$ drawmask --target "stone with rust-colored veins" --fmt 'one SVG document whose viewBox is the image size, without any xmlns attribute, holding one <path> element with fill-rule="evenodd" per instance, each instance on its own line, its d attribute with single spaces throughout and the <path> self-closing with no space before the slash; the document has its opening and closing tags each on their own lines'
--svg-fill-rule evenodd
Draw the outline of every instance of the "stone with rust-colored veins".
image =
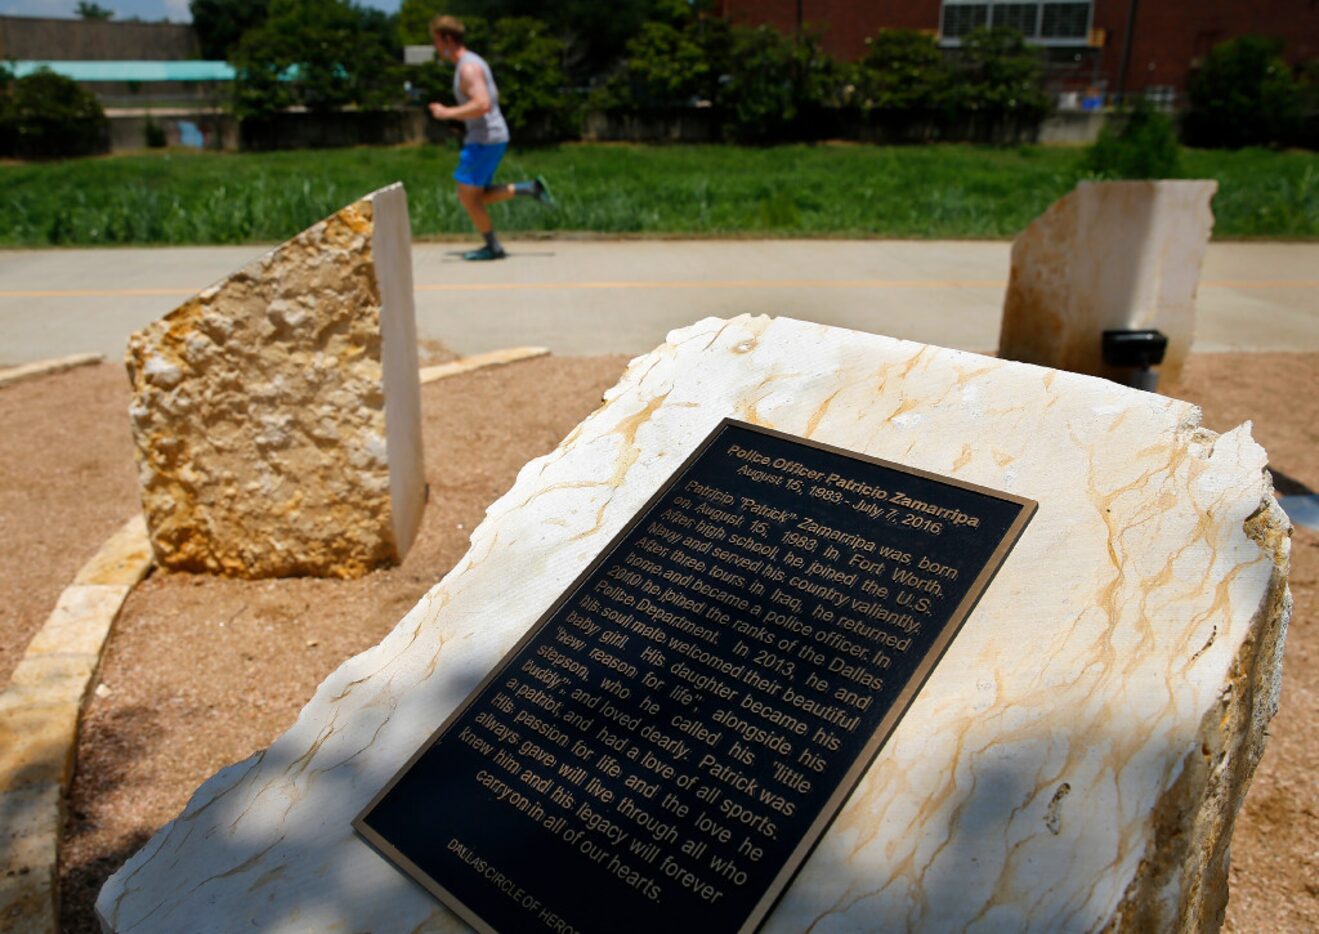
<svg viewBox="0 0 1319 934">
<path fill-rule="evenodd" d="M 351 577 L 400 560 L 413 540 L 425 502 L 407 202 L 402 186 L 395 184 L 355 202 L 244 267 L 131 338 L 126 360 L 134 392 L 130 412 L 136 445 L 143 505 L 156 558 L 165 568 L 251 578 L 299 575 Z"/>
<path fill-rule="evenodd" d="M 1167 353 L 1159 371 L 1168 382 L 1177 380 L 1194 336 L 1196 290 L 1214 219 L 1209 205 L 1218 187 L 1215 180 L 1084 182 L 1053 205 L 1018 236 L 1013 244 L 1011 274 L 1004 305 L 998 357 L 1126 381 L 1127 370 L 1104 363 L 1100 339 L 1104 330 L 1159 330 L 1169 338 Z"/>
<path fill-rule="evenodd" d="M 473 533 L 468 553 L 377 646 L 346 662 L 320 686 L 291 729 L 263 752 L 218 774 L 103 887 L 96 908 L 108 931 L 462 931 L 467 926 L 357 836 L 350 822 L 723 418 L 734 418 L 1035 500 L 1039 510 L 905 716 L 765 922 L 765 932 L 1206 930 L 1222 919 L 1232 827 L 1276 709 L 1289 604 L 1287 522 L 1272 497 L 1264 453 L 1244 426 L 1219 436 L 1200 427 L 1195 406 L 1100 379 L 787 319 L 744 318 L 699 321 L 633 363 L 603 404 L 549 454 L 527 464 Z"/>
</svg>

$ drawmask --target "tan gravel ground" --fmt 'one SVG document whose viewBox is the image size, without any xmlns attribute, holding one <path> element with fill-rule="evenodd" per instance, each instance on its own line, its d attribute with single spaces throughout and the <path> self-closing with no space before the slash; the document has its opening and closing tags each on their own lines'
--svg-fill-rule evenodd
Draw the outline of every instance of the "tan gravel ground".
<svg viewBox="0 0 1319 934">
<path fill-rule="evenodd" d="M 430 501 L 417 543 L 402 566 L 353 582 L 300 579 L 251 583 L 159 573 L 131 595 L 109 644 L 100 678 L 105 687 L 85 715 L 62 852 L 63 930 L 94 933 L 93 900 L 103 880 L 181 808 L 196 787 L 217 770 L 266 746 L 288 727 L 317 684 L 345 659 L 377 642 L 460 557 L 487 504 L 509 487 L 522 463 L 551 449 L 590 410 L 623 370 L 624 358 L 545 358 L 463 376 L 422 388 Z M 80 369 L 0 391 L 0 656 L 0 684 L 76 569 L 138 507 L 126 420 L 127 383 L 118 365 Z M 1272 725 L 1269 747 L 1242 812 L 1234 840 L 1227 931 L 1319 931 L 1319 747 L 1319 629 L 1314 622 L 1319 581 L 1319 533 L 1298 530 L 1294 539 L 1292 583 L 1295 600 L 1281 712 Z M 1204 406 L 1207 426 L 1222 431 L 1250 417 L 1286 492 L 1319 487 L 1319 354 L 1193 356 L 1184 385 L 1164 389 Z"/>
</svg>

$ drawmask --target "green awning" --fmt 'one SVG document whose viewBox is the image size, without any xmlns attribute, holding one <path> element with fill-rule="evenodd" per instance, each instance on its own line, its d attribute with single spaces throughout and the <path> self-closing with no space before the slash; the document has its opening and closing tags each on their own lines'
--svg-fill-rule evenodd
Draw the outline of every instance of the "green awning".
<svg viewBox="0 0 1319 934">
<path fill-rule="evenodd" d="M 177 82 L 232 81 L 236 72 L 229 63 L 222 61 L 188 60 L 184 61 L 141 61 L 127 60 L 71 61 L 20 61 L 16 63 L 16 77 L 23 77 L 43 67 L 79 82 Z"/>
</svg>

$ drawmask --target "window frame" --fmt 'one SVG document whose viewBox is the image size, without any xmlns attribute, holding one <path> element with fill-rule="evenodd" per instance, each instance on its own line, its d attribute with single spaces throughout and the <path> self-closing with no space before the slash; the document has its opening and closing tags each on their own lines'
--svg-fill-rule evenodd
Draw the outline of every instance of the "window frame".
<svg viewBox="0 0 1319 934">
<path fill-rule="evenodd" d="M 1094 27 L 1094 0 L 941 0 L 939 15 L 939 43 L 941 47 L 954 48 L 962 46 L 962 36 L 946 36 L 943 31 L 946 18 L 946 11 L 949 7 L 966 6 L 980 6 L 986 8 L 986 24 L 992 26 L 994 22 L 993 6 L 1011 6 L 1028 4 L 1036 7 L 1034 34 L 1025 36 L 1027 43 L 1040 46 L 1068 48 L 1085 48 L 1091 46 L 1091 37 Z M 1053 4 L 1086 7 L 1086 23 L 1084 35 L 1072 37 L 1046 37 L 1042 35 L 1044 20 L 1044 6 Z"/>
</svg>

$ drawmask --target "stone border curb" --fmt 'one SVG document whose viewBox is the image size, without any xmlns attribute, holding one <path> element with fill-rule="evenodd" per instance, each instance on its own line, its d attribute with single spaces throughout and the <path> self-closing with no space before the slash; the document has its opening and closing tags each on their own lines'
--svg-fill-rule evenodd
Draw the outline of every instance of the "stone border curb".
<svg viewBox="0 0 1319 934">
<path fill-rule="evenodd" d="M 103 354 L 86 353 L 34 362 L 0 370 L 0 388 L 29 379 L 87 365 L 98 364 L 103 361 Z"/>
<path fill-rule="evenodd" d="M 420 381 L 424 384 L 448 377 L 487 367 L 496 366 L 549 355 L 549 349 L 541 347 L 519 347 L 498 350 L 461 358 L 453 362 L 420 368 Z"/>
<path fill-rule="evenodd" d="M 129 521 L 83 566 L 25 652 L 0 698 L 0 928 L 20 934 L 52 934 L 58 929 L 57 866 L 65 797 L 74 766 L 80 711 L 95 678 L 104 644 L 125 598 L 151 567 L 152 553 L 142 515 Z"/>
<path fill-rule="evenodd" d="M 125 524 L 84 564 L 28 647 L 0 698 L 0 927 L 15 934 L 55 934 L 58 930 L 58 854 L 68 782 L 73 773 L 81 709 L 91 688 L 114 620 L 131 590 L 146 574 L 154 561 L 144 518 L 140 515 Z M 520 347 L 479 354 L 419 370 L 422 384 L 480 369 L 548 355 L 548 348 Z M 88 354 L 31 364 L 0 372 L 0 385 L 101 361 L 101 355 Z"/>
</svg>

